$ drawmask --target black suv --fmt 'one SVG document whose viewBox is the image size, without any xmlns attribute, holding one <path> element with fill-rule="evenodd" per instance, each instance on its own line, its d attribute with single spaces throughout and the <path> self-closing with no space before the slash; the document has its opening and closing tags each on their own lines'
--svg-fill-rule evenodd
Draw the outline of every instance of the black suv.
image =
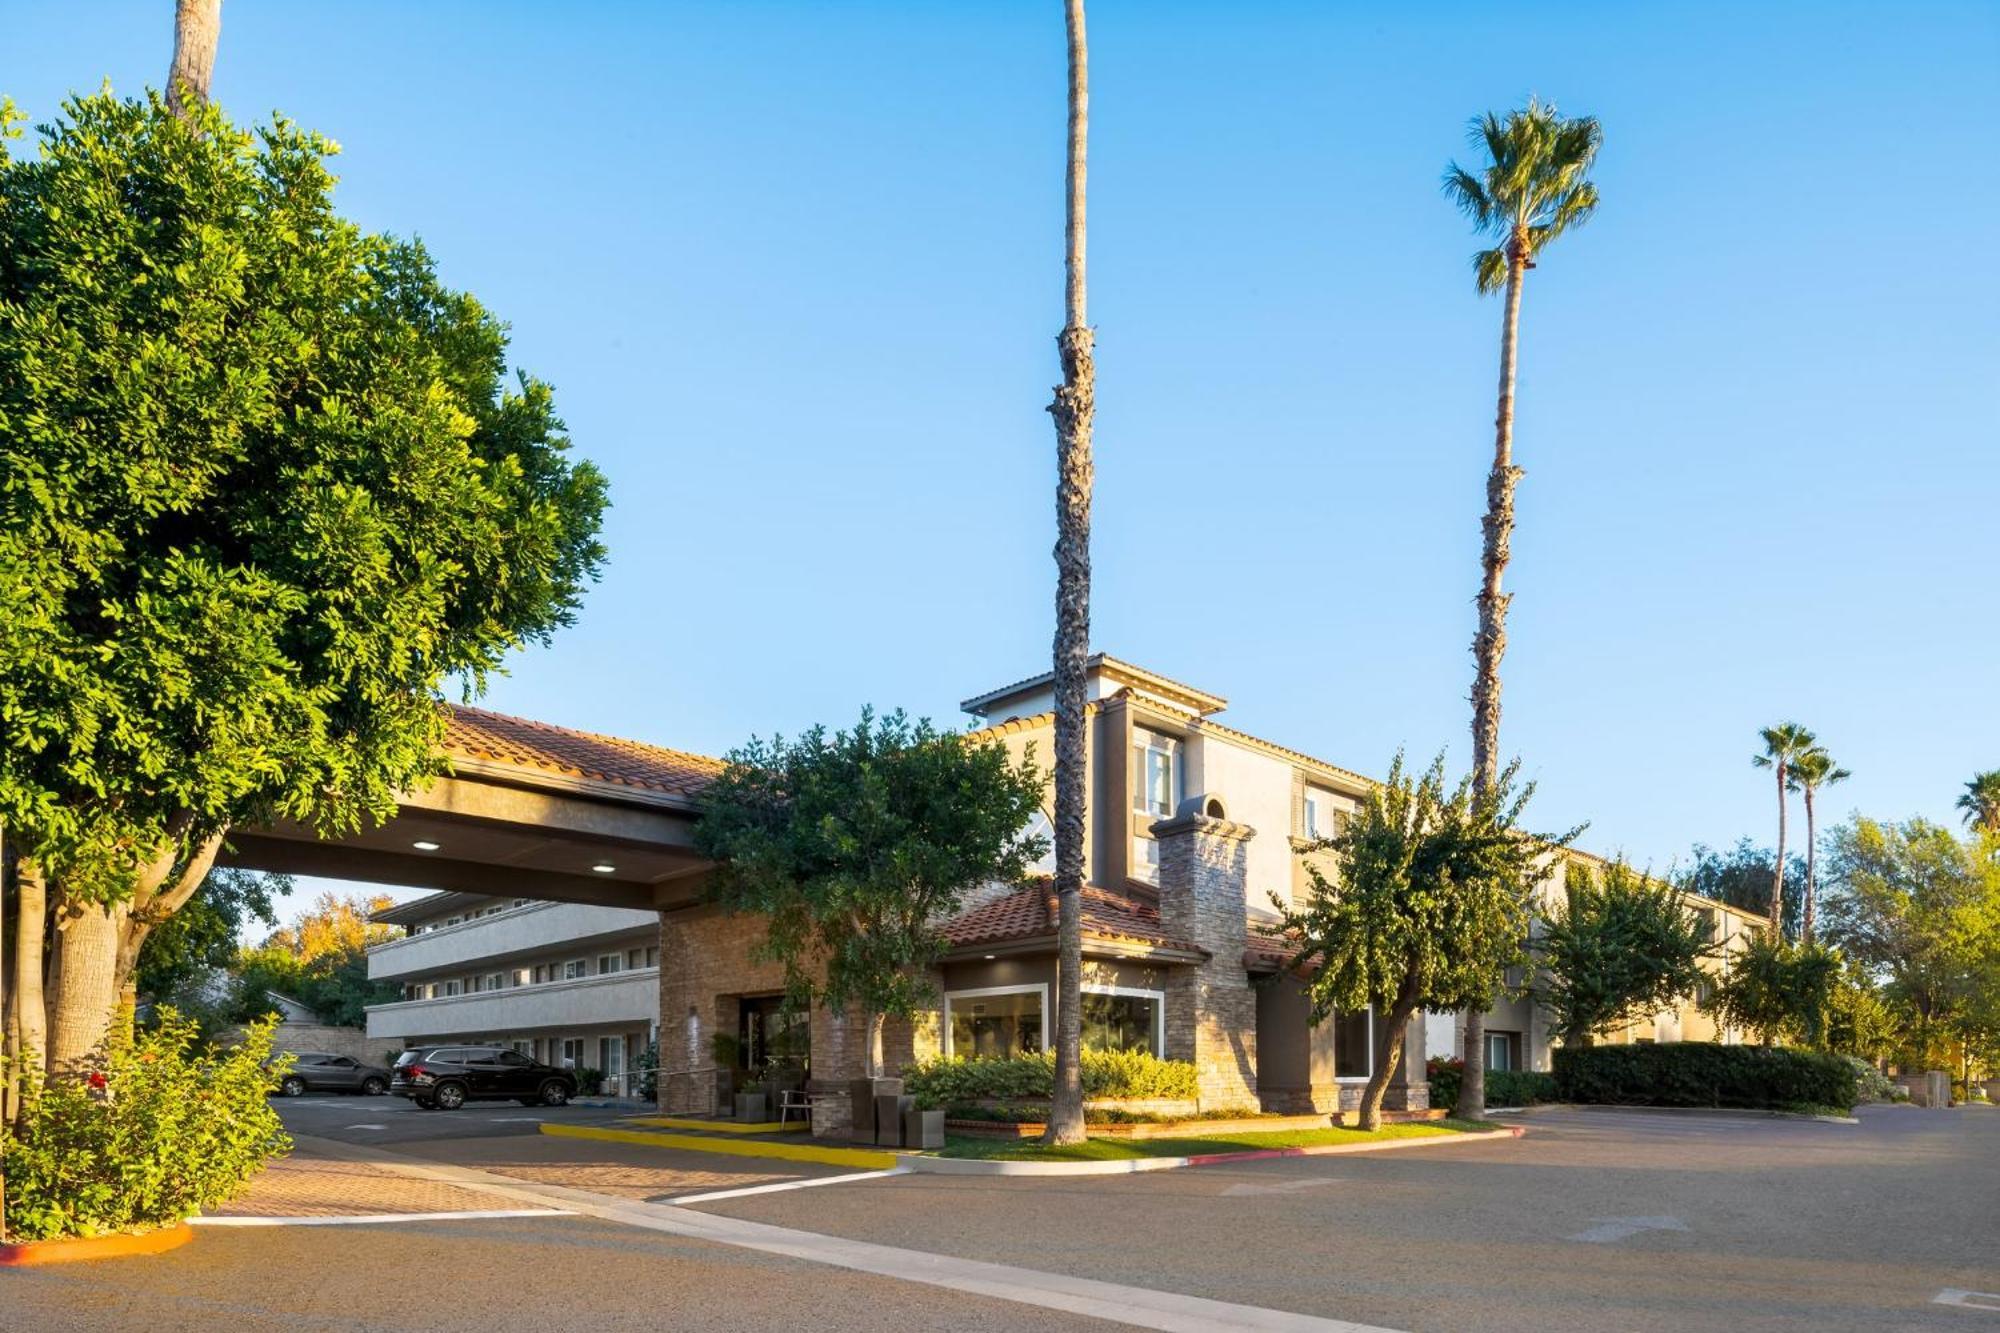
<svg viewBox="0 0 2000 1333">
<path fill-rule="evenodd" d="M 523 1105 L 562 1106 L 576 1093 L 576 1080 L 570 1072 L 537 1062 L 513 1049 L 495 1046 L 438 1045 L 409 1049 L 397 1059 L 389 1091 L 412 1100 L 419 1109 L 456 1110 L 469 1100 L 519 1100 Z"/>
</svg>

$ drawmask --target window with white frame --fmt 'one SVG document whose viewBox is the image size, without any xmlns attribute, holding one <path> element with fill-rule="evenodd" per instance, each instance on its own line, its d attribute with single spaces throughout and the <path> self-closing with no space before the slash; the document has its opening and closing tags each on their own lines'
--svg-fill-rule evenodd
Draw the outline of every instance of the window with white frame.
<svg viewBox="0 0 2000 1333">
<path fill-rule="evenodd" d="M 589 964 L 587 959 L 572 959 L 563 964 L 563 980 L 582 978 L 589 975 Z"/>
<path fill-rule="evenodd" d="M 1168 818 L 1174 813 L 1183 795 L 1183 742 L 1177 738 L 1143 729 L 1135 729 L 1133 753 L 1134 810 L 1158 818 Z"/>
<path fill-rule="evenodd" d="M 1158 884 L 1160 872 L 1160 846 L 1157 840 L 1148 836 L 1134 835 L 1132 841 L 1131 877 L 1150 884 Z"/>
<path fill-rule="evenodd" d="M 1334 1025 L 1335 1065 L 1336 1079 L 1365 1081 L 1373 1071 L 1373 1013 L 1372 1008 L 1336 1012 L 1331 1021 Z"/>
<path fill-rule="evenodd" d="M 483 979 L 481 989 L 487 991 L 496 991 L 502 989 L 504 984 L 503 974 L 497 972 L 487 974 Z"/>
<path fill-rule="evenodd" d="M 455 978 L 442 983 L 442 994 L 447 997 L 457 996 L 461 994 L 463 990 L 462 983 Z"/>
<path fill-rule="evenodd" d="M 531 985 L 532 972 L 530 968 L 516 968 L 513 973 L 512 984 L 516 987 Z"/>
<path fill-rule="evenodd" d="M 584 1043 L 581 1038 L 566 1038 L 561 1040 L 561 1061 L 563 1068 L 579 1068 L 583 1064 Z"/>
<path fill-rule="evenodd" d="M 945 1054 L 965 1058 L 993 1058 L 1042 1052 L 1047 1046 L 1047 986 L 1045 985 L 981 988 L 945 993 Z"/>
<path fill-rule="evenodd" d="M 1150 990 L 1107 987 L 1085 987 L 1081 997 L 1081 1043 L 1085 1048 L 1112 1051 L 1144 1051 L 1157 1056 L 1164 1056 L 1164 992 Z"/>
<path fill-rule="evenodd" d="M 597 973 L 601 975 L 621 972 L 623 965 L 623 955 L 616 953 L 608 953 L 597 956 Z"/>
</svg>

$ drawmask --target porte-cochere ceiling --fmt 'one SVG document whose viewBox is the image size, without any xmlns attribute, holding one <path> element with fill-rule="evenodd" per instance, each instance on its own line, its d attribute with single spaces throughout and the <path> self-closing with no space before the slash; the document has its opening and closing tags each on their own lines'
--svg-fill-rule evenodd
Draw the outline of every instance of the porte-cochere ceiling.
<svg viewBox="0 0 2000 1333">
<path fill-rule="evenodd" d="M 242 867 L 369 882 L 635 908 L 676 907 L 697 898 L 707 865 L 693 850 L 694 794 L 722 765 L 715 759 L 461 706 L 452 706 L 445 747 L 453 772 L 425 789 L 404 795 L 395 818 L 348 838 L 322 841 L 309 829 L 290 824 L 233 832 L 224 862 Z"/>
</svg>

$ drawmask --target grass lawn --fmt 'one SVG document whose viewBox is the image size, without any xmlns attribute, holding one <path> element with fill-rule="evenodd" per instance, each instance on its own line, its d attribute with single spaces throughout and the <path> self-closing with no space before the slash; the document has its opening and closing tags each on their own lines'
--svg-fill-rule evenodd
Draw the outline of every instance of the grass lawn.
<svg viewBox="0 0 2000 1333">
<path fill-rule="evenodd" d="M 1373 1134 L 1348 1127 L 1264 1132 L 1245 1132 L 1150 1139 L 1092 1138 L 1080 1145 L 1050 1148 L 1034 1140 L 1010 1140 L 951 1135 L 940 1156 L 994 1160 L 1050 1161 L 1083 1161 L 1186 1156 L 1280 1148 L 1332 1145 L 1439 1136 L 1496 1129 L 1497 1123 L 1450 1120 L 1387 1124 Z"/>
</svg>

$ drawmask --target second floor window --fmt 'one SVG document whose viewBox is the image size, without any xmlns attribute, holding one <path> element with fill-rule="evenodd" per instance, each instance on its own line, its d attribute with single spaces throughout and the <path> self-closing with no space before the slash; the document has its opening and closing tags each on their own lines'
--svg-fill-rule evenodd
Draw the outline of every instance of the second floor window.
<svg viewBox="0 0 2000 1333">
<path fill-rule="evenodd" d="M 1179 739 L 1140 729 L 1134 732 L 1133 760 L 1134 810 L 1158 818 L 1171 817 L 1182 798 L 1182 760 L 1183 744 Z"/>
</svg>

